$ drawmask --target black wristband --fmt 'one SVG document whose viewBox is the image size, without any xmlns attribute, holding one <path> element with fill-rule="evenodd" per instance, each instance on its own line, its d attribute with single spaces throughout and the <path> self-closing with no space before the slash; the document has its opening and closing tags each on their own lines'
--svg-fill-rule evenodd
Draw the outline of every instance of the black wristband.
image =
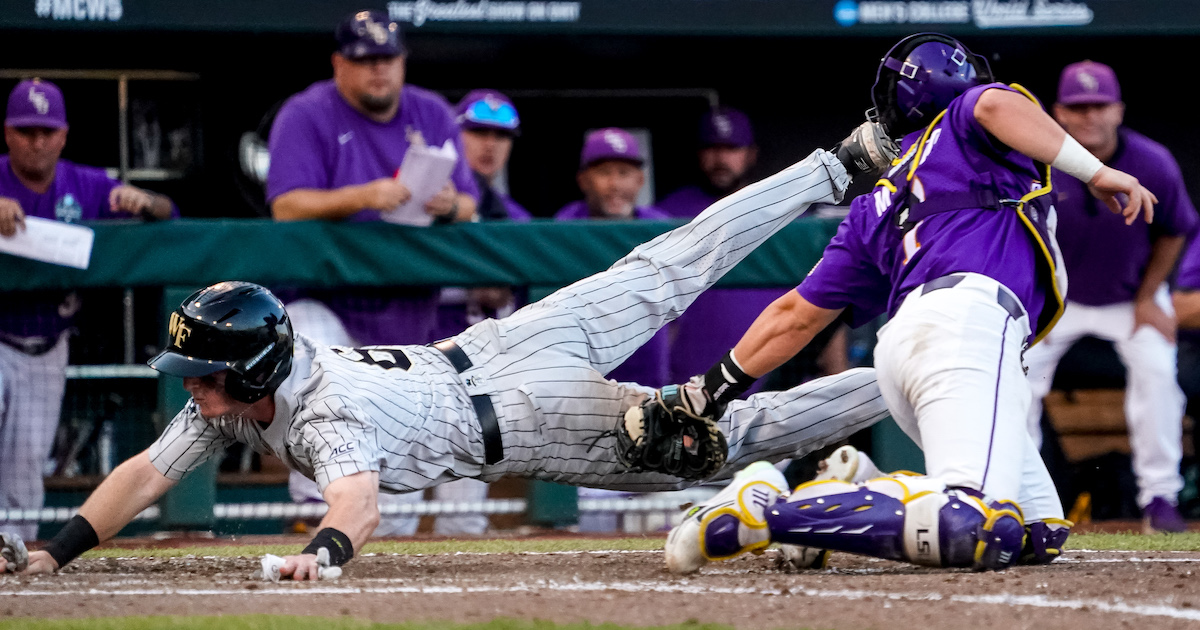
<svg viewBox="0 0 1200 630">
<path fill-rule="evenodd" d="M 703 376 L 705 393 L 711 401 L 722 407 L 744 394 L 758 378 L 748 376 L 732 359 L 732 349 L 707 371 Z"/>
<path fill-rule="evenodd" d="M 93 548 L 99 544 L 99 539 L 93 527 L 85 518 L 78 514 L 71 518 L 66 524 L 43 548 L 56 562 L 60 569 L 83 553 Z"/>
<path fill-rule="evenodd" d="M 334 528 L 326 527 L 319 531 L 302 553 L 307 554 L 315 554 L 323 547 L 329 550 L 331 566 L 341 566 L 351 559 L 354 554 L 352 542 L 346 534 Z"/>
</svg>

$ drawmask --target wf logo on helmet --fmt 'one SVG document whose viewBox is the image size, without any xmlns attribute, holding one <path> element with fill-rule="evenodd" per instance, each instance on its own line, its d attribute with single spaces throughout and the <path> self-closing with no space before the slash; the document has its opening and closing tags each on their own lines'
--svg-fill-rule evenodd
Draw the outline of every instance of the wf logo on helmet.
<svg viewBox="0 0 1200 630">
<path fill-rule="evenodd" d="M 177 313 L 172 313 L 169 322 L 168 329 L 168 333 L 172 340 L 173 345 L 178 348 L 182 348 L 182 345 L 191 334 L 191 328 L 184 323 L 182 317 Z"/>
</svg>

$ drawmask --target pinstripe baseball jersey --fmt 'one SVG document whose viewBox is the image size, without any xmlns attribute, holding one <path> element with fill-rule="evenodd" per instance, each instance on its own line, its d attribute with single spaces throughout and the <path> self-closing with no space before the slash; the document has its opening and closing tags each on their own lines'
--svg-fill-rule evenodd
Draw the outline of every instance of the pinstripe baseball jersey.
<svg viewBox="0 0 1200 630">
<path fill-rule="evenodd" d="M 297 334 L 293 370 L 274 395 L 275 415 L 266 425 L 242 418 L 203 419 L 193 403 L 181 411 L 148 453 L 158 471 L 176 480 L 235 440 L 276 456 L 325 487 L 335 479 L 364 471 L 378 471 L 383 492 L 409 492 L 465 476 L 491 481 L 510 474 L 586 486 L 645 491 L 678 488 L 688 483 L 665 474 L 631 471 L 618 463 L 616 427 L 630 407 L 639 405 L 655 390 L 635 383 L 619 383 L 605 377 L 747 254 L 814 203 L 839 201 L 850 180 L 841 164 L 827 152 L 818 151 L 792 167 L 720 201 L 689 223 L 642 245 L 607 270 L 562 289 L 504 319 L 481 321 L 453 339 L 471 363 L 460 373 L 440 350 L 424 346 L 328 348 Z M 872 370 L 858 370 L 730 404 L 720 424 L 731 445 L 724 476 L 751 460 L 796 457 L 887 416 Z M 494 408 L 503 457 L 490 460 L 473 398 L 486 397 Z"/>
</svg>

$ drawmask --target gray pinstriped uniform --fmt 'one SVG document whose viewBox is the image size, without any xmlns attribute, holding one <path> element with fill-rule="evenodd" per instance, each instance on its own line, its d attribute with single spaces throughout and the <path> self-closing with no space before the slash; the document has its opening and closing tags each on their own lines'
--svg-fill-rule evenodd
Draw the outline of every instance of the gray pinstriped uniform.
<svg viewBox="0 0 1200 630">
<path fill-rule="evenodd" d="M 626 410 L 654 392 L 651 388 L 603 377 L 764 240 L 816 202 L 838 202 L 850 180 L 839 162 L 822 150 L 791 167 L 718 202 L 690 223 L 642 245 L 606 271 L 580 281 L 503 319 L 483 321 L 454 338 L 473 364 L 460 375 L 440 351 L 424 345 L 351 350 L 323 347 L 298 334 L 293 371 L 275 394 L 276 417 L 266 426 L 241 418 L 203 419 L 193 403 L 184 408 L 149 451 L 155 467 L 175 480 L 235 440 L 262 452 L 273 453 L 325 488 L 332 480 L 362 471 L 378 471 L 384 492 L 409 492 L 465 476 L 491 481 L 510 474 L 586 486 L 642 491 L 669 490 L 689 484 L 669 475 L 626 471 L 616 460 L 614 428 Z M 757 459 L 780 459 L 806 453 L 872 424 L 888 414 L 870 369 L 860 369 L 813 381 L 784 392 L 761 393 L 731 404 L 720 422 L 730 444 L 729 461 L 720 478 Z M 484 441 L 470 396 L 488 395 L 497 413 L 504 450 L 503 460 L 486 465 Z"/>
</svg>

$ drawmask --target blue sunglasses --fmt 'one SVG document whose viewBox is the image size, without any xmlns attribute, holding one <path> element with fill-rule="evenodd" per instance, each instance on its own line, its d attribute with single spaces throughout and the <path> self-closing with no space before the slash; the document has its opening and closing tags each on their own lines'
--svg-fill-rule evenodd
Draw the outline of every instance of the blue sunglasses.
<svg viewBox="0 0 1200 630">
<path fill-rule="evenodd" d="M 515 130 L 519 127 L 520 121 L 516 109 L 510 104 L 501 102 L 493 105 L 484 98 L 471 104 L 460 118 L 460 122 L 464 120 L 478 124 L 498 127 L 509 130 Z"/>
</svg>

